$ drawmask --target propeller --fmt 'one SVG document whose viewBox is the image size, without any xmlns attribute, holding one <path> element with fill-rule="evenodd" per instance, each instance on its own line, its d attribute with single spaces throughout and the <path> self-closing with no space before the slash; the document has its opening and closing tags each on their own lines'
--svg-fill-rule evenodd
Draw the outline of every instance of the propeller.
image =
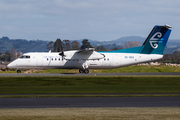
<svg viewBox="0 0 180 120">
<path fill-rule="evenodd" d="M 63 50 L 58 54 L 63 57 L 64 55 L 64 51 Z"/>
<path fill-rule="evenodd" d="M 61 40 L 60 45 L 62 51 L 58 54 L 61 56 L 62 56 L 62 61 L 64 56 L 65 56 L 64 53 L 63 44 Z"/>
</svg>

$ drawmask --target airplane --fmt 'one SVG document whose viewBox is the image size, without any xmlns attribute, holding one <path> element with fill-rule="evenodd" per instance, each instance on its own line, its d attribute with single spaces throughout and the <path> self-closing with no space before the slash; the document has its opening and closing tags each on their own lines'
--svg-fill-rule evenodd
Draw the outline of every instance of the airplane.
<svg viewBox="0 0 180 120">
<path fill-rule="evenodd" d="M 17 69 L 17 73 L 21 73 L 21 69 L 79 69 L 79 73 L 83 73 L 87 74 L 89 73 L 89 69 L 110 69 L 123 67 L 137 64 L 147 62 L 154 61 L 162 58 L 165 47 L 171 32 L 172 27 L 166 24 L 164 25 L 158 25 L 154 26 L 154 27 L 144 42 L 141 46 L 130 48 L 111 51 L 97 51 L 96 52 L 94 48 L 87 48 L 83 50 L 77 50 L 57 52 L 32 52 L 23 54 L 22 56 L 8 64 L 7 67 L 9 68 L 13 68 Z"/>
</svg>

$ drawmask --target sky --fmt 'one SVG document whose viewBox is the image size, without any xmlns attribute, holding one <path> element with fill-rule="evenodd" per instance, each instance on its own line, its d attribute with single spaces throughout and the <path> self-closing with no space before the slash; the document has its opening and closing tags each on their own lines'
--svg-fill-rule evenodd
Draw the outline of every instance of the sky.
<svg viewBox="0 0 180 120">
<path fill-rule="evenodd" d="M 170 39 L 180 39 L 179 33 L 180 29 L 180 0 L 0 0 L 0 37 L 6 36 L 11 39 L 44 40 L 55 41 L 58 37 L 62 40 L 67 39 L 71 40 L 88 39 L 101 41 L 114 40 L 123 37 L 130 36 L 134 36 L 147 37 L 150 32 L 155 25 L 162 25 L 167 24 L 173 27 Z"/>
</svg>

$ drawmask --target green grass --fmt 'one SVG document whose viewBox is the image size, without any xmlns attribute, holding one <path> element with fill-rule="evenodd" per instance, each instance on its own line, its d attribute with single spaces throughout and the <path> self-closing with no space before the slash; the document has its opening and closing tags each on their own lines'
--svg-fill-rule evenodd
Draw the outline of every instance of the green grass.
<svg viewBox="0 0 180 120">
<path fill-rule="evenodd" d="M 0 119 L 3 120 L 93 120 L 109 120 L 114 119 L 131 120 L 179 120 L 180 116 L 180 108 L 176 107 L 156 107 L 146 108 L 142 107 L 144 108 L 58 108 L 38 109 L 0 109 Z"/>
<path fill-rule="evenodd" d="M 0 94 L 41 94 L 50 93 L 48 94 L 55 93 L 180 93 L 180 77 L 142 77 L 123 77 L 119 76 L 113 77 L 99 77 L 95 76 L 97 77 L 0 77 Z"/>
<path fill-rule="evenodd" d="M 151 66 L 153 65 L 143 66 L 135 65 L 133 66 L 129 66 L 120 68 L 112 69 L 90 69 L 90 73 L 146 73 L 153 72 L 151 73 L 157 72 L 155 73 L 160 72 L 180 72 L 180 66 L 171 66 L 163 65 Z M 35 70 L 31 70 L 32 73 L 79 73 L 79 70 L 77 69 L 48 69 L 46 70 L 41 70 L 39 71 Z M 16 73 L 16 70 L 12 70 L 10 71 L 0 71 L 0 73 Z M 22 74 L 23 73 L 27 70 L 22 70 Z"/>
<path fill-rule="evenodd" d="M 177 67 L 175 66 L 160 65 L 154 66 L 148 65 L 150 66 L 143 66 L 133 65 L 135 66 L 130 66 L 114 69 L 90 69 L 90 73 L 142 73 L 157 72 L 180 72 L 180 66 Z M 35 72 L 38 73 L 78 73 L 80 72 L 76 69 L 70 69 L 72 70 L 66 69 L 47 69 L 49 70 L 39 71 Z"/>
<path fill-rule="evenodd" d="M 0 71 L 0 73 L 17 73 L 15 70 L 13 71 Z"/>
</svg>

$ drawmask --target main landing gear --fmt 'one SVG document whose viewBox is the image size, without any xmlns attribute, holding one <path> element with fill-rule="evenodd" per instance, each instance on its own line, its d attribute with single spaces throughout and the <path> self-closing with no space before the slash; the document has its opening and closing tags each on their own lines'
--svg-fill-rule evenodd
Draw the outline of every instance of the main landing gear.
<svg viewBox="0 0 180 120">
<path fill-rule="evenodd" d="M 88 74 L 89 73 L 89 69 L 79 69 L 79 73 L 83 73 Z"/>
<path fill-rule="evenodd" d="M 21 70 L 17 70 L 17 73 L 20 74 L 21 72 Z"/>
<path fill-rule="evenodd" d="M 89 73 L 88 64 L 86 62 L 82 64 L 82 69 L 79 69 L 79 73 L 83 73 L 88 74 Z"/>
</svg>

